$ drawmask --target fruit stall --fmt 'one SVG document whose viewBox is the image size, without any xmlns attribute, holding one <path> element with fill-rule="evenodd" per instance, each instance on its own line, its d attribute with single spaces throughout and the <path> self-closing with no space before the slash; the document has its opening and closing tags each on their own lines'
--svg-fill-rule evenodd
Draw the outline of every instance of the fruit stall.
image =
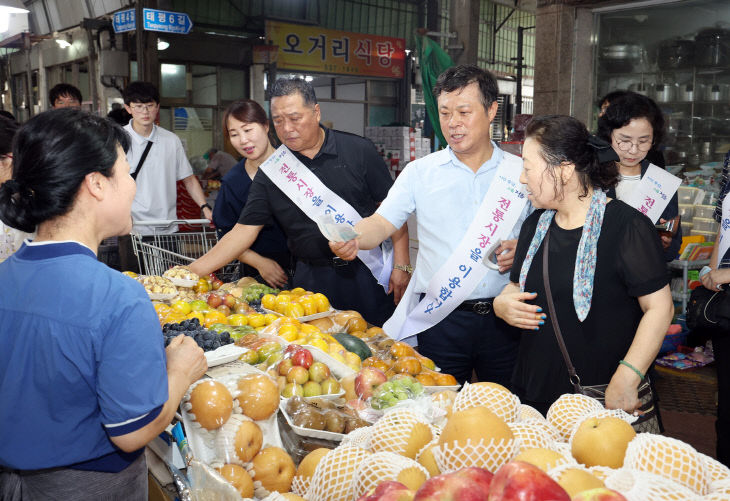
<svg viewBox="0 0 730 501">
<path fill-rule="evenodd" d="M 182 454 L 184 474 L 171 465 L 180 499 L 351 501 L 521 500 L 642 501 L 730 500 L 730 469 L 677 439 L 633 431 L 634 417 L 622 411 L 605 409 L 600 402 L 584 395 L 566 394 L 553 403 L 545 417 L 502 386 L 486 382 L 460 384 L 408 344 L 389 338 L 381 327 L 369 325 L 357 311 L 335 311 L 323 294 L 296 288 L 286 291 L 275 290 L 248 277 L 228 284 L 211 277 L 197 277 L 184 267 L 174 267 L 160 276 L 132 276 L 145 286 L 157 312 L 166 344 L 177 335 L 191 336 L 205 352 L 210 367 L 205 377 L 191 386 L 183 400 L 174 434 Z"/>
</svg>

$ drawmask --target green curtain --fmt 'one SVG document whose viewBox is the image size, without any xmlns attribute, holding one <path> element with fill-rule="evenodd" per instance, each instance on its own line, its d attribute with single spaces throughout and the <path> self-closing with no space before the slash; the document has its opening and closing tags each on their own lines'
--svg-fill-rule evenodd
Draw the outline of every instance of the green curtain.
<svg viewBox="0 0 730 501">
<path fill-rule="evenodd" d="M 423 93 L 428 117 L 439 140 L 440 145 L 444 147 L 446 142 L 440 127 L 439 118 L 436 99 L 433 95 L 432 90 L 439 75 L 448 68 L 454 66 L 454 63 L 448 54 L 435 42 L 426 36 L 417 36 L 416 39 L 419 56 L 423 86 Z"/>
</svg>

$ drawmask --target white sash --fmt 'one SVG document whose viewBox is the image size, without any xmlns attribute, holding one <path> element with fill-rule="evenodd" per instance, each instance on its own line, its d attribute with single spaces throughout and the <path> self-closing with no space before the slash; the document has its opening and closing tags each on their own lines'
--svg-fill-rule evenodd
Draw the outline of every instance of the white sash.
<svg viewBox="0 0 730 501">
<path fill-rule="evenodd" d="M 362 219 L 356 210 L 330 189 L 300 161 L 296 158 L 286 146 L 282 145 L 259 167 L 272 181 L 283 192 L 311 219 L 317 224 L 324 217 L 332 218 L 336 223 L 345 223 L 353 226 Z M 377 247 L 371 250 L 362 250 L 358 251 L 358 257 L 370 270 L 378 282 L 387 292 L 393 264 L 392 244 L 389 239 L 381 247 Z"/>
<path fill-rule="evenodd" d="M 657 223 L 669 203 L 681 184 L 681 179 L 654 164 L 650 164 L 647 170 L 634 190 L 625 198 L 624 202 L 638 210 L 649 217 L 653 223 Z"/>
<path fill-rule="evenodd" d="M 730 246 L 730 236 L 727 231 L 730 226 L 730 195 L 726 195 L 723 200 L 722 207 L 722 218 L 720 224 L 719 238 L 717 243 L 718 249 L 717 267 L 719 268 L 727 251 Z"/>
<path fill-rule="evenodd" d="M 527 202 L 525 187 L 519 181 L 522 165 L 521 159 L 512 155 L 505 154 L 474 218 L 461 241 L 447 260 L 429 282 L 425 296 L 419 301 L 419 295 L 412 290 L 416 281 L 412 278 L 402 299 L 391 318 L 382 326 L 387 334 L 397 340 L 408 338 L 439 323 L 470 295 L 488 272 L 488 268 L 498 269 L 489 259 L 490 255 L 502 240 L 508 239 Z"/>
</svg>

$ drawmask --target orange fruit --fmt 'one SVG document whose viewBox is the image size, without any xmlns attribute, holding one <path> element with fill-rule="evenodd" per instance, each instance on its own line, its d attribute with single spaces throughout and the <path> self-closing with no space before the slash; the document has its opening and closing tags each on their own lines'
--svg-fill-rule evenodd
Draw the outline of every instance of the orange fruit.
<svg viewBox="0 0 730 501">
<path fill-rule="evenodd" d="M 396 359 L 403 357 L 414 357 L 416 354 L 415 350 L 411 346 L 406 343 L 402 342 L 396 342 L 391 345 L 389 352 L 392 357 Z"/>
<path fill-rule="evenodd" d="M 415 376 L 417 381 L 421 383 L 422 385 L 427 386 L 437 386 L 436 380 L 435 379 L 431 374 L 427 373 L 420 373 Z"/>
<path fill-rule="evenodd" d="M 179 301 L 175 301 L 172 305 L 172 309 L 173 309 L 182 313 L 186 315 L 192 311 L 192 308 L 189 303 L 186 302 L 181 300 L 177 300 Z"/>
<path fill-rule="evenodd" d="M 228 321 L 229 324 L 235 326 L 244 326 L 248 324 L 248 320 L 245 314 L 232 314 L 227 317 Z"/>
<path fill-rule="evenodd" d="M 393 366 L 393 370 L 397 373 L 406 373 L 411 375 L 415 375 L 420 373 L 422 369 L 421 364 L 416 357 L 405 356 L 397 359 Z"/>
<path fill-rule="evenodd" d="M 451 375 L 442 373 L 434 372 L 432 374 L 436 380 L 437 386 L 448 386 L 457 385 L 458 381 Z"/>
</svg>

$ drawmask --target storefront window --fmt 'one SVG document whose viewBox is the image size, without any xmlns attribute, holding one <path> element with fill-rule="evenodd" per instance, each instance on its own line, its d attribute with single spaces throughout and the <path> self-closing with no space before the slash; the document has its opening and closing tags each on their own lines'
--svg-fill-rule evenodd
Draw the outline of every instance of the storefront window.
<svg viewBox="0 0 730 501">
<path fill-rule="evenodd" d="M 175 107 L 167 110 L 167 112 L 172 122 L 171 130 L 181 139 L 188 158 L 202 155 L 213 146 L 213 131 L 212 127 L 214 112 L 213 108 L 185 107 Z M 162 124 L 162 109 L 161 111 L 161 126 Z"/>
<path fill-rule="evenodd" d="M 173 64 L 163 63 L 160 68 L 161 74 L 161 87 L 160 91 L 161 97 L 170 98 L 186 98 L 186 70 L 185 65 L 179 64 Z"/>
<path fill-rule="evenodd" d="M 596 75 L 596 99 L 614 90 L 630 90 L 652 97 L 664 112 L 667 123 L 663 154 L 668 165 L 676 165 L 679 172 L 696 171 L 700 166 L 721 160 L 730 147 L 730 82 L 730 29 L 716 25 L 717 21 L 730 18 L 730 3 L 720 0 L 689 0 L 634 8 L 613 7 L 597 10 L 596 21 L 597 41 Z"/>
<path fill-rule="evenodd" d="M 215 66 L 193 65 L 191 69 L 192 77 L 192 94 L 193 104 L 202 105 L 217 105 L 217 70 Z"/>
<path fill-rule="evenodd" d="M 220 68 L 221 99 L 223 102 L 240 100 L 247 96 L 246 75 L 244 71 L 224 68 Z"/>
</svg>

